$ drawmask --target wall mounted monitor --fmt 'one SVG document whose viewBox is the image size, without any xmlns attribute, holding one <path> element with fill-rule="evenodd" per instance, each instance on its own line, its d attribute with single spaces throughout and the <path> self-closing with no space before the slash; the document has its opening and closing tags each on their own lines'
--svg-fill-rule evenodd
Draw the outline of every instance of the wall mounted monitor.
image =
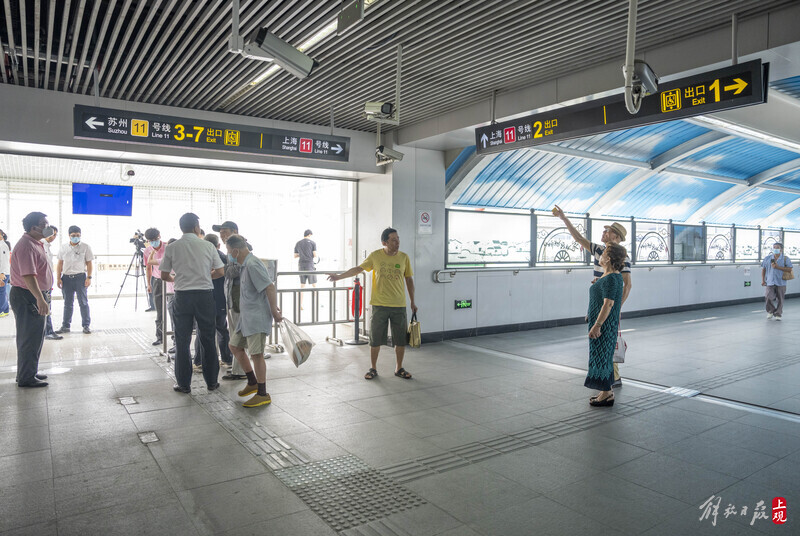
<svg viewBox="0 0 800 536">
<path fill-rule="evenodd" d="M 97 184 L 73 183 L 72 188 L 73 214 L 119 216 L 132 216 L 132 186 L 121 186 Z"/>
</svg>

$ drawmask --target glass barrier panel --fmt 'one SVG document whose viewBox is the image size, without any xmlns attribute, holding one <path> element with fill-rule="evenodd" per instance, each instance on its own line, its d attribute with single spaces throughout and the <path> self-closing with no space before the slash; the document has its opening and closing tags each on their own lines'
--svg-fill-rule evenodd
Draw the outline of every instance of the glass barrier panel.
<svg viewBox="0 0 800 536">
<path fill-rule="evenodd" d="M 636 259 L 637 263 L 665 263 L 669 261 L 669 244 L 670 240 L 668 223 L 636 222 Z"/>
<path fill-rule="evenodd" d="M 784 251 L 787 256 L 794 261 L 796 259 L 800 259 L 800 232 L 796 232 L 784 231 Z"/>
<path fill-rule="evenodd" d="M 704 251 L 703 228 L 700 226 L 695 226 L 673 225 L 674 239 L 674 243 L 673 262 L 699 262 L 703 261 Z"/>
<path fill-rule="evenodd" d="M 782 231 L 774 229 L 762 229 L 761 234 L 761 257 L 763 258 L 771 252 L 774 243 L 778 242 L 782 242 Z"/>
<path fill-rule="evenodd" d="M 733 227 L 706 226 L 706 258 L 708 263 L 719 262 L 733 262 Z"/>
<path fill-rule="evenodd" d="M 457 211 L 448 211 L 448 238 L 447 265 L 471 266 L 482 267 L 490 265 L 528 265 L 530 258 L 530 216 L 526 215 Z"/>
<path fill-rule="evenodd" d="M 537 216 L 537 255 L 536 260 L 537 264 L 546 264 L 553 263 L 579 265 L 586 264 L 586 256 L 582 247 L 572 237 L 567 228 L 560 219 L 552 216 Z M 586 227 L 585 220 L 575 220 L 571 222 L 582 235 L 586 236 Z"/>
<path fill-rule="evenodd" d="M 746 261 L 755 261 L 759 260 L 759 229 L 754 229 L 736 228 L 736 237 L 735 241 L 736 247 L 735 262 Z"/>
</svg>

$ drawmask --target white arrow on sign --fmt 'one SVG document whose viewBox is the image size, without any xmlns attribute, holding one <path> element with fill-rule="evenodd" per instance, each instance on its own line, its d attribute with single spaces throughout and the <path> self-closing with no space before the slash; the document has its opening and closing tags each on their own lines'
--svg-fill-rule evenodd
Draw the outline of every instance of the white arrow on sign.
<svg viewBox="0 0 800 536">
<path fill-rule="evenodd" d="M 341 152 L 345 149 L 339 144 L 336 145 L 331 147 L 331 149 L 337 153 L 337 155 L 342 153 Z"/>
<path fill-rule="evenodd" d="M 97 122 L 96 117 L 91 117 L 84 123 L 88 126 L 95 131 L 97 126 L 104 126 L 104 124 L 102 121 L 98 121 Z"/>
<path fill-rule="evenodd" d="M 488 138 L 486 134 L 484 133 L 481 138 L 481 143 L 482 141 L 483 148 L 486 148 L 488 140 Z"/>
</svg>

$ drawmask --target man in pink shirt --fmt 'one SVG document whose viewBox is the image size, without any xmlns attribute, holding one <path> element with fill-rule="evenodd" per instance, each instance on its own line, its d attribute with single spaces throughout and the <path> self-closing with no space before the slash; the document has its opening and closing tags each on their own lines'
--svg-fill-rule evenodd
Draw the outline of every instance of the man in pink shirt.
<svg viewBox="0 0 800 536">
<path fill-rule="evenodd" d="M 164 283 L 160 278 L 160 264 L 164 256 L 166 245 L 161 240 L 161 236 L 159 230 L 155 228 L 150 228 L 145 231 L 145 236 L 148 245 L 144 251 L 143 256 L 146 267 L 146 277 L 148 293 L 152 293 L 157 314 L 155 323 L 156 325 L 156 340 L 151 344 L 154 346 L 162 345 L 164 312 L 163 309 L 163 303 Z"/>
<path fill-rule="evenodd" d="M 47 377 L 38 373 L 38 365 L 45 333 L 46 318 L 49 313 L 49 305 L 44 293 L 49 292 L 53 285 L 53 274 L 41 240 L 53 234 L 53 229 L 49 226 L 46 215 L 40 212 L 31 212 L 22 221 L 25 232 L 15 246 L 10 262 L 12 288 L 9 297 L 16 323 L 17 367 L 17 381 L 19 387 L 43 387 L 49 384 L 43 380 Z"/>
</svg>

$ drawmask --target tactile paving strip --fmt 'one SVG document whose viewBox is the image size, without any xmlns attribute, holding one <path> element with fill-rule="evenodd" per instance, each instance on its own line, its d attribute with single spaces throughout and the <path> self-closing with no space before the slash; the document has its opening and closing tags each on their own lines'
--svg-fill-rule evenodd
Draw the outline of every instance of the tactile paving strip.
<svg viewBox="0 0 800 536">
<path fill-rule="evenodd" d="M 387 517 L 392 514 L 408 510 L 425 503 L 425 500 L 408 490 L 400 486 L 393 480 L 351 455 L 347 455 L 276 471 L 275 474 L 319 516 L 324 520 L 336 531 L 343 531 Z M 351 534 L 370 534 L 370 532 L 354 532 Z"/>
<path fill-rule="evenodd" d="M 800 355 L 797 355 L 745 368 L 688 384 L 686 387 L 694 390 L 705 391 L 721 387 L 742 380 L 763 374 L 795 364 L 800 363 Z"/>
<path fill-rule="evenodd" d="M 191 395 L 206 411 L 238 441 L 265 465 L 273 471 L 306 463 L 308 460 L 305 456 L 253 418 L 244 415 L 240 406 L 218 391 L 208 391 L 202 374 L 193 374 Z M 168 362 L 164 356 L 159 354 L 151 357 L 165 373 L 174 379 L 174 362 Z"/>
</svg>

